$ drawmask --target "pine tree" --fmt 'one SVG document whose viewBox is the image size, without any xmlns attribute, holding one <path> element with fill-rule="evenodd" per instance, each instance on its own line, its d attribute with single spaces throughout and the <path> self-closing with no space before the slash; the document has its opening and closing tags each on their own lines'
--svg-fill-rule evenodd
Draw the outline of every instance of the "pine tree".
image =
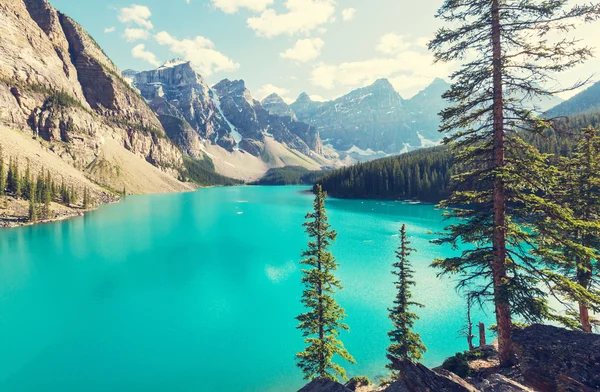
<svg viewBox="0 0 600 392">
<path fill-rule="evenodd" d="M 423 305 L 412 300 L 411 286 L 415 286 L 414 275 L 409 257 L 416 250 L 410 247 L 410 242 L 407 237 L 405 224 L 402 224 L 400 231 L 400 245 L 396 253 L 398 261 L 393 264 L 394 269 L 392 273 L 397 276 L 396 286 L 397 292 L 393 307 L 389 309 L 389 316 L 392 321 L 394 329 L 387 333 L 392 343 L 387 349 L 388 354 L 400 359 L 407 359 L 413 361 L 420 361 L 426 349 L 419 335 L 413 331 L 415 321 L 418 320 L 418 316 L 409 309 L 412 307 L 423 307 Z M 393 373 L 394 379 L 398 376 L 393 365 L 389 363 L 387 366 Z"/>
<path fill-rule="evenodd" d="M 4 164 L 4 159 L 3 150 L 1 146 L 0 147 L 0 196 L 4 196 L 6 191 L 7 183 L 7 176 Z"/>
<path fill-rule="evenodd" d="M 75 204 L 77 201 L 77 194 L 76 192 L 73 184 L 72 183 L 70 188 L 69 195 L 69 203 L 71 204 Z"/>
<path fill-rule="evenodd" d="M 29 221 L 32 222 L 36 222 L 37 220 L 37 215 L 36 196 L 35 183 L 34 179 L 31 179 L 30 183 L 32 188 L 31 192 L 31 196 L 29 199 Z"/>
<path fill-rule="evenodd" d="M 429 46 L 438 61 L 447 62 L 469 58 L 453 76 L 453 86 L 443 97 L 454 105 L 442 111 L 442 132 L 448 132 L 445 142 L 454 148 L 456 162 L 466 170 L 455 178 L 458 187 L 442 206 L 462 206 L 448 214 L 460 218 L 459 222 L 448 227 L 444 236 L 436 243 L 456 245 L 461 242 L 472 244 L 477 248 L 463 251 L 461 256 L 438 260 L 434 264 L 446 273 L 460 273 L 465 277 L 460 284 L 465 285 L 470 281 L 485 280 L 486 284 L 479 288 L 480 296 L 491 295 L 495 306 L 498 332 L 500 366 L 511 366 L 514 360 L 511 332 L 513 312 L 536 318 L 547 312 L 547 305 L 543 300 L 543 292 L 536 290 L 535 283 L 541 274 L 522 246 L 529 235 L 523 228 L 532 212 L 549 208 L 554 212 L 564 213 L 534 195 L 545 192 L 548 172 L 545 168 L 545 157 L 530 148 L 520 139 L 519 132 L 546 128 L 550 125 L 535 118 L 524 102 L 525 98 L 549 96 L 564 90 L 553 90 L 545 87 L 553 73 L 570 69 L 592 55 L 590 48 L 580 48 L 575 40 L 563 37 L 574 28 L 571 19 L 581 17 L 586 21 L 597 19 L 600 14 L 600 5 L 575 6 L 569 10 L 565 9 L 567 1 L 519 0 L 446 0 L 436 15 L 451 26 L 440 29 Z M 559 31 L 562 38 L 549 43 L 549 32 Z M 491 283 L 492 293 L 487 293 L 487 283 Z"/>
<path fill-rule="evenodd" d="M 69 193 L 66 186 L 63 178 L 61 183 L 60 190 L 60 198 L 62 203 L 66 205 L 68 205 L 70 204 Z"/>
<path fill-rule="evenodd" d="M 83 208 L 85 209 L 89 209 L 90 207 L 91 202 L 90 201 L 90 197 L 88 187 L 84 188 L 83 203 Z"/>
<path fill-rule="evenodd" d="M 50 205 L 52 197 L 50 185 L 50 174 L 48 171 L 46 176 L 44 178 L 44 171 L 43 168 L 40 177 L 42 180 L 42 187 L 41 197 L 40 201 L 43 201 L 44 205 L 43 211 L 45 220 L 49 218 L 51 210 Z"/>
<path fill-rule="evenodd" d="M 10 158 L 9 168 L 7 180 L 7 191 L 13 194 L 15 198 L 21 198 L 21 186 L 22 186 L 18 168 L 18 159 L 12 160 L 14 159 Z"/>
<path fill-rule="evenodd" d="M 299 328 L 303 333 L 304 341 L 307 345 L 305 350 L 296 354 L 297 365 L 302 371 L 306 379 L 326 377 L 337 381 L 337 375 L 343 379 L 347 379 L 345 370 L 339 365 L 333 362 L 333 357 L 337 355 L 351 363 L 356 362 L 338 338 L 340 331 L 350 329 L 343 321 L 345 317 L 345 312 L 335 300 L 333 296 L 337 290 L 343 289 L 340 283 L 333 274 L 338 265 L 328 249 L 332 242 L 336 239 L 337 233 L 330 228 L 325 208 L 325 200 L 326 196 L 320 185 L 315 185 L 314 211 L 305 215 L 307 220 L 303 225 L 310 238 L 308 249 L 302 252 L 304 259 L 300 262 L 309 267 L 303 271 L 302 283 L 306 286 L 302 296 L 302 303 L 309 311 L 298 316 Z"/>
<path fill-rule="evenodd" d="M 26 170 L 23 176 L 22 181 L 22 191 L 23 197 L 25 200 L 29 200 L 36 197 L 33 194 L 33 189 L 35 188 L 31 182 L 31 174 L 30 161 L 31 160 L 27 159 Z"/>
</svg>

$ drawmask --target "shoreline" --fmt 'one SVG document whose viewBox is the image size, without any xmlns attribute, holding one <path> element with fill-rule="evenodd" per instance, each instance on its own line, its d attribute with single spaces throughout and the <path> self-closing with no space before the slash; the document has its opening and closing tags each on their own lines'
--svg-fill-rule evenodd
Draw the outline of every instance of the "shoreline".
<svg viewBox="0 0 600 392">
<path fill-rule="evenodd" d="M 0 230 L 17 228 L 58 222 L 84 216 L 86 213 L 98 210 L 104 205 L 119 203 L 123 200 L 123 198 L 128 196 L 160 194 L 172 194 L 189 192 L 193 192 L 199 189 L 218 187 L 217 185 L 203 186 L 193 184 L 194 188 L 189 190 L 172 192 L 164 192 L 132 194 L 116 197 L 105 202 L 99 203 L 93 207 L 88 209 L 66 206 L 52 201 L 51 208 L 52 212 L 58 214 L 54 217 L 46 219 L 39 219 L 34 222 L 28 220 L 26 214 L 6 214 L 12 209 L 0 207 Z M 11 203 L 19 205 L 28 204 L 25 200 L 11 198 Z"/>
</svg>

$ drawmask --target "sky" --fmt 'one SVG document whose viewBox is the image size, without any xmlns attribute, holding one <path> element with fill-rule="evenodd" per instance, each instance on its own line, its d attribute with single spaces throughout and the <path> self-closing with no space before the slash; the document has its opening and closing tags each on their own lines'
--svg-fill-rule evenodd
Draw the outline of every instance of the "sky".
<svg viewBox="0 0 600 392">
<path fill-rule="evenodd" d="M 330 100 L 384 77 L 388 79 L 403 98 L 408 99 L 431 83 L 435 77 L 447 78 L 457 64 L 434 64 L 432 55 L 427 50 L 427 43 L 441 25 L 435 14 L 443 0 L 130 0 L 49 0 L 55 7 L 72 17 L 90 33 L 120 69 L 148 70 L 176 57 L 190 61 L 211 86 L 223 79 L 243 79 L 254 96 L 260 100 L 274 91 L 290 103 L 303 91 L 316 100 Z M 593 80 L 600 80 L 600 58 L 595 58 L 559 77 L 560 84 L 566 85 L 593 75 Z M 575 34 L 588 45 L 600 47 L 600 22 L 579 27 Z M 567 98 L 575 93 L 569 92 L 560 97 Z"/>
</svg>

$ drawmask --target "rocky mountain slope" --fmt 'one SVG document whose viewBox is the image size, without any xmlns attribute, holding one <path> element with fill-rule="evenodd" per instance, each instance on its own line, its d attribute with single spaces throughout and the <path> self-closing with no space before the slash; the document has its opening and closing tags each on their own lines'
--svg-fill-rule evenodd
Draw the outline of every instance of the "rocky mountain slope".
<svg viewBox="0 0 600 392">
<path fill-rule="evenodd" d="M 305 94 L 301 95 L 296 102 L 291 105 L 292 110 L 301 121 L 305 121 L 314 126 L 320 131 L 322 138 L 339 151 L 346 151 L 355 146 L 362 150 L 383 151 L 387 153 L 399 153 L 406 144 L 419 145 L 419 140 L 416 134 L 412 129 L 409 116 L 403 100 L 386 79 L 380 79 L 370 86 L 355 90 L 333 101 L 327 102 L 314 102 Z"/>
<path fill-rule="evenodd" d="M 22 156 L 50 153 L 81 172 L 88 183 L 101 184 L 104 188 L 93 185 L 94 192 L 101 193 L 107 188 L 118 189 L 128 188 L 131 192 L 154 192 L 186 190 L 191 188 L 176 179 L 183 167 L 182 153 L 168 139 L 161 123 L 139 94 L 126 83 L 116 67 L 80 25 L 52 7 L 47 0 L 7 0 L 0 3 L 0 121 L 2 125 L 0 141 L 7 140 L 4 134 L 18 130 L 37 143 L 26 143 L 17 138 L 13 140 L 20 143 L 11 146 L 14 152 Z M 85 186 L 79 176 L 70 176 L 77 186 Z M 53 169 L 53 161 L 49 160 L 45 165 Z"/>
<path fill-rule="evenodd" d="M 270 168 L 293 163 L 313 169 L 334 164 L 331 160 L 323 156 L 323 148 L 319 133 L 315 128 L 299 121 L 293 116 L 282 116 L 268 112 L 260 102 L 254 99 L 242 80 L 232 81 L 225 79 L 211 88 L 200 75 L 195 72 L 191 63 L 177 59 L 166 63 L 157 69 L 140 72 L 129 70 L 123 72 L 123 76 L 138 90 L 158 117 L 167 134 L 184 153 L 200 160 L 207 154 L 214 160 L 223 155 L 229 165 L 239 168 L 239 173 L 227 169 L 227 174 L 237 178 L 252 179 L 253 175 L 248 172 L 248 161 L 253 160 L 245 157 L 244 169 L 230 162 L 248 154 L 255 158 L 253 166 L 256 172 Z M 221 148 L 230 154 L 215 153 L 215 148 Z M 218 171 L 223 166 L 215 163 Z"/>
</svg>

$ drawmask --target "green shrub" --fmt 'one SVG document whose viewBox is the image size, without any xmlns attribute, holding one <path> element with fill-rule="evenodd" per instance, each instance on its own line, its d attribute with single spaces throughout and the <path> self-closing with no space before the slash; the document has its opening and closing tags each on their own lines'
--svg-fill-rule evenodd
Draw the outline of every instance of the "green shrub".
<svg viewBox="0 0 600 392">
<path fill-rule="evenodd" d="M 455 356 L 447 358 L 442 364 L 442 368 L 452 372 L 462 378 L 468 377 L 471 373 L 471 369 L 468 363 L 468 356 L 463 353 L 457 353 Z"/>
<path fill-rule="evenodd" d="M 368 377 L 364 376 L 355 376 L 357 377 L 353 377 L 346 383 L 345 387 L 354 391 L 357 387 L 362 386 L 372 385 L 372 384 Z"/>
</svg>

